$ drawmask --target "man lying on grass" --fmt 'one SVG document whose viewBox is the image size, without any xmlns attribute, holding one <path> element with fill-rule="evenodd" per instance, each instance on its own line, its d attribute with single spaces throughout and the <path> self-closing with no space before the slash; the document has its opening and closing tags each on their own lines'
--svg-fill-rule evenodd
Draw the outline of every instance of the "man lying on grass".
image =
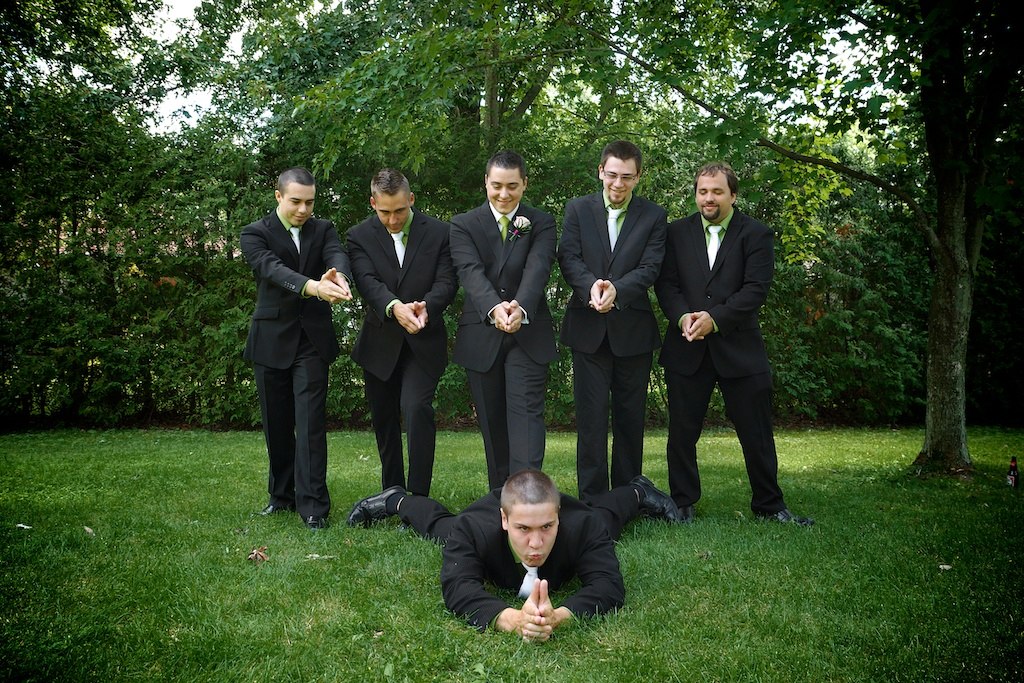
<svg viewBox="0 0 1024 683">
<path fill-rule="evenodd" d="M 366 525 L 395 514 L 424 537 L 444 543 L 441 585 L 446 607 L 482 631 L 491 625 L 495 630 L 518 633 L 526 640 L 546 641 L 555 629 L 575 616 L 593 616 L 624 605 L 624 584 L 613 544 L 626 524 L 640 514 L 676 522 L 681 519 L 676 504 L 643 475 L 586 503 L 560 493 L 548 475 L 536 470 L 523 470 L 509 477 L 504 486 L 483 497 L 457 515 L 429 497 L 407 494 L 399 485 L 357 502 L 348 517 L 349 526 Z M 548 595 L 578 576 L 581 587 L 555 608 Z M 500 589 L 513 590 L 526 601 L 517 609 L 486 590 L 485 583 Z"/>
</svg>

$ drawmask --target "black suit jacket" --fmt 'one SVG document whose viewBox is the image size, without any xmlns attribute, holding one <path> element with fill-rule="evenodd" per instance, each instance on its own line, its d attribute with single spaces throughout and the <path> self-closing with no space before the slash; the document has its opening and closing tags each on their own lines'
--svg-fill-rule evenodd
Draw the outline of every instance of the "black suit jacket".
<svg viewBox="0 0 1024 683">
<path fill-rule="evenodd" d="M 319 280 L 328 269 L 334 267 L 351 281 L 349 262 L 333 224 L 325 219 L 309 218 L 300 231 L 301 256 L 296 249 L 291 236 L 274 211 L 263 218 L 244 227 L 240 239 L 242 252 L 253 271 L 257 287 L 257 300 L 244 353 L 245 360 L 278 369 L 286 369 L 293 364 L 303 329 L 322 358 L 331 363 L 340 352 L 333 324 L 330 304 L 313 297 L 304 298 L 300 295 L 307 279 Z"/>
<path fill-rule="evenodd" d="M 608 235 L 606 210 L 602 192 L 572 199 L 566 206 L 562 237 L 557 251 L 563 277 L 574 291 L 568 303 L 561 333 L 562 343 L 584 353 L 594 353 L 607 335 L 613 355 L 630 356 L 654 350 L 661 345 L 661 337 L 648 294 L 658 275 L 664 255 L 667 218 L 663 208 L 635 194 L 631 200 L 613 253 Z M 589 307 L 590 289 L 597 279 L 611 280 L 617 291 L 613 310 L 603 314 Z"/>
<path fill-rule="evenodd" d="M 529 232 L 519 238 L 502 242 L 499 229 L 487 202 L 480 207 L 452 218 L 450 239 L 451 255 L 465 296 L 453 356 L 455 362 L 470 370 L 485 372 L 492 368 L 505 334 L 488 321 L 488 312 L 503 301 L 516 300 L 529 316 L 529 324 L 524 324 L 515 335 L 517 343 L 534 362 L 548 364 L 557 357 L 552 321 L 546 298 L 546 289 L 555 255 L 556 231 L 553 216 L 521 203 L 516 215 L 528 218 L 532 222 Z"/>
<path fill-rule="evenodd" d="M 393 239 L 375 214 L 350 229 L 347 235 L 347 245 L 356 286 L 368 309 L 352 353 L 353 361 L 382 380 L 388 379 L 394 371 L 403 347 L 403 342 L 407 342 L 419 365 L 433 378 L 439 378 L 447 365 L 447 334 L 443 313 L 454 297 L 457 285 L 449 248 L 449 224 L 415 211 L 407 240 L 403 266 L 399 267 Z M 402 302 L 425 301 L 429 321 L 425 328 L 416 334 L 410 334 L 393 318 L 386 315 L 386 305 L 396 298 Z"/>
<path fill-rule="evenodd" d="M 519 591 L 526 571 L 512 553 L 500 517 L 500 489 L 496 489 L 474 503 L 459 514 L 445 544 L 441 574 L 442 592 L 447 608 L 481 630 L 485 629 L 509 603 L 485 590 L 485 581 L 501 589 Z M 549 557 L 539 569 L 537 578 L 549 580 L 549 590 L 557 590 L 578 576 L 580 588 L 561 603 L 577 616 L 590 616 L 623 606 L 625 598 L 624 583 L 612 540 L 602 522 L 590 507 L 571 497 L 562 494 L 557 536 Z"/>
<path fill-rule="evenodd" d="M 667 369 L 686 375 L 696 373 L 706 353 L 710 353 L 717 373 L 725 377 L 740 377 L 771 371 L 757 315 L 767 297 L 774 271 L 773 233 L 765 224 L 735 210 L 718 252 L 713 270 L 709 268 L 704 230 L 698 213 L 669 224 L 665 259 L 655 289 L 660 305 L 669 321 L 659 361 Z M 720 330 L 699 341 L 687 342 L 679 330 L 678 321 L 685 313 L 707 310 Z"/>
</svg>

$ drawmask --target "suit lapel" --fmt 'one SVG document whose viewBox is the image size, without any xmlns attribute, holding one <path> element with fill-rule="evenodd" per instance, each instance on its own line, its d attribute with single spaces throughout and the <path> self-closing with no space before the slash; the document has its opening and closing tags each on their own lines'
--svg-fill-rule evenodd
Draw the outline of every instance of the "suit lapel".
<svg viewBox="0 0 1024 683">
<path fill-rule="evenodd" d="M 738 241 L 744 226 L 744 222 L 734 208 L 734 213 L 729 225 L 722 238 L 716 258 L 714 266 L 710 271 L 712 275 L 718 270 Z"/>
<path fill-rule="evenodd" d="M 597 233 L 597 237 L 603 248 L 605 256 L 605 262 L 610 264 L 612 257 L 612 252 L 610 239 L 607 228 L 608 214 L 604 204 L 603 193 L 593 194 L 590 203 L 590 209 L 592 216 L 592 222 L 596 229 Z"/>
<path fill-rule="evenodd" d="M 522 239 L 512 240 L 508 238 L 513 228 L 513 224 L 511 222 L 508 227 L 508 231 L 506 235 L 506 239 L 501 243 L 500 261 L 498 270 L 499 274 L 503 269 L 511 254 L 515 248 L 516 243 Z M 525 216 L 521 203 L 518 211 L 515 216 Z M 500 240 L 500 231 L 499 238 Z"/>
<path fill-rule="evenodd" d="M 289 266 L 293 266 L 297 270 L 301 269 L 300 255 L 294 244 L 290 231 L 285 227 L 275 212 L 272 212 L 267 218 L 269 237 L 274 245 L 274 250 L 284 258 Z M 300 229 L 300 244 L 302 244 L 302 237 L 303 231 Z"/>
<path fill-rule="evenodd" d="M 422 225 L 426 222 L 419 214 L 414 212 L 413 220 L 410 225 L 406 246 L 406 250 L 403 263 L 398 274 L 398 282 L 396 286 L 400 285 L 405 275 L 409 270 L 414 259 L 419 249 L 423 236 L 423 230 Z"/>
<path fill-rule="evenodd" d="M 740 238 L 744 225 L 743 221 L 735 211 L 728 227 L 723 236 L 716 257 L 714 267 L 709 267 L 709 279 L 721 268 L 729 253 Z M 700 233 L 703 239 L 703 226 Z M 705 254 L 706 252 L 706 242 L 705 244 Z"/>
<path fill-rule="evenodd" d="M 501 272 L 509 258 L 515 249 L 518 242 L 531 239 L 528 233 L 514 240 L 506 238 L 502 246 L 501 259 L 499 267 L 499 273 Z M 522 216 L 533 223 L 533 219 L 530 215 L 530 209 L 521 202 L 514 217 Z M 510 235 L 513 228 L 511 223 L 508 230 Z M 500 231 L 499 234 L 498 232 L 500 242 Z"/>
<path fill-rule="evenodd" d="M 710 280 L 711 274 L 711 270 L 707 256 L 707 243 L 705 239 L 705 234 L 702 221 L 699 215 L 696 215 L 696 222 L 687 238 L 691 240 L 692 247 L 698 259 L 701 263 L 701 269 L 705 276 L 705 280 Z"/>
<path fill-rule="evenodd" d="M 303 272 L 305 268 L 312 246 L 314 240 L 316 227 L 312 222 L 311 218 L 299 229 L 299 238 L 300 248 L 298 252 L 299 271 Z M 286 233 L 290 236 L 290 231 L 286 231 Z"/>
<path fill-rule="evenodd" d="M 375 218 L 374 219 L 375 224 L 373 232 L 375 240 L 385 259 L 388 269 L 381 274 L 386 284 L 390 285 L 394 282 L 397 288 L 397 280 L 401 269 L 399 265 L 397 256 L 394 245 L 394 241 L 386 227 Z M 408 262 L 409 254 L 407 250 L 406 257 L 406 262 Z"/>
<path fill-rule="evenodd" d="M 641 202 L 634 195 L 626 212 L 622 227 L 617 237 L 616 245 L 616 249 L 611 255 L 610 266 L 617 254 L 622 251 L 619 247 L 627 241 L 634 227 L 639 221 L 644 210 Z M 606 228 L 605 233 L 608 233 Z"/>
<path fill-rule="evenodd" d="M 501 234 L 492 214 L 489 203 L 485 203 L 475 211 L 476 234 L 479 252 L 482 256 L 488 253 L 492 256 L 491 262 L 497 262 L 499 273 L 503 260 L 503 249 L 505 245 L 501 239 Z"/>
</svg>

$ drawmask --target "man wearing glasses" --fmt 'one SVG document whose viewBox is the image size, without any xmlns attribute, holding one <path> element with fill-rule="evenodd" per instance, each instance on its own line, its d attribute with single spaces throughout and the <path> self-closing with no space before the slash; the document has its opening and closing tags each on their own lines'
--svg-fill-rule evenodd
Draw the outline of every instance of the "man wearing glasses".
<svg viewBox="0 0 1024 683">
<path fill-rule="evenodd" d="M 598 168 L 602 191 L 571 200 L 565 207 L 563 232 L 557 254 L 563 277 L 572 288 L 561 331 L 561 342 L 573 349 L 574 392 L 577 428 L 577 468 L 579 496 L 584 502 L 617 486 L 623 486 L 642 473 L 642 455 L 647 393 L 654 350 L 661 344 L 658 326 L 647 293 L 657 278 L 664 254 L 667 221 L 665 209 L 633 193 L 642 172 L 642 151 L 632 143 L 621 139 L 605 145 Z M 613 436 L 610 481 L 607 442 L 610 406 Z"/>
</svg>

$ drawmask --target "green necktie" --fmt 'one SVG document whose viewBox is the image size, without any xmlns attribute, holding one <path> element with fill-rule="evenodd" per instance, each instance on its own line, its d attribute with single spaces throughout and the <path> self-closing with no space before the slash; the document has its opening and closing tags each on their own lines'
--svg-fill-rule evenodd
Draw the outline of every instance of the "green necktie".
<svg viewBox="0 0 1024 683">
<path fill-rule="evenodd" d="M 501 231 L 502 241 L 504 242 L 506 240 L 507 232 L 510 221 L 507 215 L 502 215 L 499 220 Z"/>
</svg>

